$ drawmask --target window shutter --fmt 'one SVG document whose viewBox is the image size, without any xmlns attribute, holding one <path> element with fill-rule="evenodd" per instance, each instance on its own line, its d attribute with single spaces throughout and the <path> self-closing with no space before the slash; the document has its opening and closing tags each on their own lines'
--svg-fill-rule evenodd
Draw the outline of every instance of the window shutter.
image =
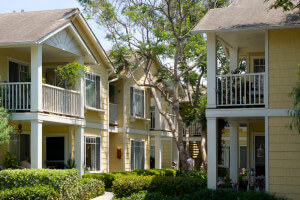
<svg viewBox="0 0 300 200">
<path fill-rule="evenodd" d="M 131 170 L 135 170 L 134 155 L 135 157 L 134 153 L 135 149 L 135 143 L 132 139 L 131 144 L 131 155 L 130 160 L 131 166 Z"/>
<path fill-rule="evenodd" d="M 133 116 L 134 115 L 133 112 L 133 87 L 130 87 L 130 115 Z"/>
<path fill-rule="evenodd" d="M 100 168 L 100 161 L 101 157 L 100 153 L 101 143 L 101 139 L 102 138 L 98 137 L 96 139 L 96 168 L 99 172 Z"/>
<path fill-rule="evenodd" d="M 96 108 L 99 109 L 101 108 L 101 91 L 100 84 L 101 86 L 100 80 L 100 76 L 96 76 L 96 87 L 95 85 L 96 91 L 96 95 L 95 93 L 96 101 Z"/>
<path fill-rule="evenodd" d="M 141 147 L 141 151 L 142 157 L 141 155 L 142 158 L 142 162 L 141 160 L 142 164 L 141 169 L 145 169 L 145 142 L 143 141 L 142 140 L 141 145 L 140 149 Z"/>
</svg>

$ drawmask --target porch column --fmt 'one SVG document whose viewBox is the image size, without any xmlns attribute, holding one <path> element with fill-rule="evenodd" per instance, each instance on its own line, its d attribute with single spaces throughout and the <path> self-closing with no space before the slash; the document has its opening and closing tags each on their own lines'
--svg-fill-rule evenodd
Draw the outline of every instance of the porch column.
<svg viewBox="0 0 300 200">
<path fill-rule="evenodd" d="M 161 158 L 162 156 L 161 145 L 162 147 L 161 143 L 161 139 L 160 135 L 156 135 L 155 138 L 155 168 L 157 169 L 161 169 L 161 166 L 162 160 Z"/>
<path fill-rule="evenodd" d="M 73 150 L 73 140 L 74 136 L 73 135 L 74 131 L 74 127 L 72 126 L 70 126 L 69 129 L 69 152 L 70 156 L 69 154 L 70 157 L 67 159 L 71 158 L 69 159 L 74 159 Z"/>
<path fill-rule="evenodd" d="M 82 176 L 84 172 L 84 126 L 76 126 L 75 129 L 75 161 L 76 167 L 79 171 L 79 175 Z"/>
<path fill-rule="evenodd" d="M 217 172 L 218 163 L 217 162 L 217 118 L 207 118 L 207 163 L 207 187 L 210 189 L 216 189 L 216 183 L 218 175 Z"/>
<path fill-rule="evenodd" d="M 216 76 L 217 58 L 217 41 L 216 34 L 214 33 L 207 33 L 207 108 L 216 108 Z"/>
<path fill-rule="evenodd" d="M 239 137 L 238 132 L 239 124 L 236 122 L 229 122 L 230 126 L 230 176 L 234 184 L 238 182 L 239 164 Z"/>
<path fill-rule="evenodd" d="M 85 95 L 84 80 L 84 74 L 80 71 L 81 76 L 77 83 L 76 90 L 80 92 L 80 102 L 78 106 L 79 108 L 79 116 L 80 118 L 84 118 L 84 110 L 85 102 L 85 98 L 84 93 Z M 84 65 L 84 57 L 80 57 L 75 61 L 81 64 L 82 65 Z"/>
<path fill-rule="evenodd" d="M 230 59 L 230 72 L 231 72 L 237 69 L 238 67 L 238 48 L 231 48 L 229 49 Z"/>
<path fill-rule="evenodd" d="M 37 169 L 41 169 L 42 167 L 42 121 L 40 120 L 34 120 L 32 121 L 31 122 L 31 133 L 30 137 L 31 143 L 30 142 L 31 150 L 31 168 Z"/>
<path fill-rule="evenodd" d="M 42 45 L 40 44 L 35 44 L 31 46 L 31 92 L 30 96 L 31 100 L 31 111 L 37 112 L 41 112 L 42 110 L 42 62 Z"/>
</svg>

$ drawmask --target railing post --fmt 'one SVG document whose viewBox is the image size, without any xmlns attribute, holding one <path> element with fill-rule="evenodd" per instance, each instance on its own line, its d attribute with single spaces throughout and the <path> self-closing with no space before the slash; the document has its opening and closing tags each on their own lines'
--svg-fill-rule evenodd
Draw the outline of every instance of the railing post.
<svg viewBox="0 0 300 200">
<path fill-rule="evenodd" d="M 35 44 L 31 46 L 31 94 L 31 111 L 37 112 L 41 112 L 42 110 L 42 62 L 42 45 L 40 44 Z"/>
</svg>

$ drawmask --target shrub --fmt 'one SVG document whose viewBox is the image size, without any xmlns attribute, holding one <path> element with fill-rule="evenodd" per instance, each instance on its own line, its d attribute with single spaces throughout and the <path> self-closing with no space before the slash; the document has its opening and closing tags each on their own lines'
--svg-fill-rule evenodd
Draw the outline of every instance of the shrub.
<svg viewBox="0 0 300 200">
<path fill-rule="evenodd" d="M 8 152 L 7 151 L 5 160 L 4 164 L 6 168 L 11 169 L 16 169 L 20 168 L 20 162 L 18 160 L 17 156 L 12 153 Z"/>
<path fill-rule="evenodd" d="M 73 199 L 76 194 L 77 185 L 78 177 L 78 170 L 74 169 L 68 170 L 41 169 L 18 169 L 16 170 L 4 170 L 0 172 L 0 189 L 9 189 L 28 186 L 28 187 L 33 186 L 39 185 L 44 186 L 50 186 L 56 191 L 64 198 Z"/>
<path fill-rule="evenodd" d="M 179 170 L 176 172 L 176 176 L 179 177 L 191 177 L 203 179 L 207 179 L 207 175 L 205 171 L 201 170 L 195 170 L 186 172 L 184 171 Z"/>
<path fill-rule="evenodd" d="M 133 171 L 137 173 L 137 175 L 150 176 L 172 176 L 172 177 L 176 176 L 176 170 L 172 169 L 148 169 L 146 170 L 135 170 Z"/>
<path fill-rule="evenodd" d="M 146 190 L 150 185 L 153 178 L 152 176 L 125 176 L 120 178 L 119 178 L 114 181 L 113 182 L 112 190 L 116 197 L 127 197 L 131 195 L 132 193 L 136 193 L 142 190 Z"/>
<path fill-rule="evenodd" d="M 16 199 L 25 200 L 52 199 L 58 199 L 59 197 L 58 193 L 51 187 L 49 186 L 36 186 L 32 187 L 24 186 L 26 187 L 22 187 L 10 189 L 1 190 L 0 193 L 0 199 L 7 200 L 18 200 Z"/>
<path fill-rule="evenodd" d="M 83 178 L 78 180 L 78 199 L 91 199 L 101 195 L 104 194 L 105 190 L 105 187 L 103 182 L 99 180 L 95 179 L 89 179 Z"/>
</svg>

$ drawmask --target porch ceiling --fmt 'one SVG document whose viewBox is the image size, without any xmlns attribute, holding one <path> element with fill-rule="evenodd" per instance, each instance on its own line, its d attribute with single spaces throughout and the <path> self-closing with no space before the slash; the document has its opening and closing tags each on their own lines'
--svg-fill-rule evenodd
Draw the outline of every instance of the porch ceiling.
<svg viewBox="0 0 300 200">
<path fill-rule="evenodd" d="M 246 30 L 248 31 L 234 31 L 218 32 L 217 34 L 219 41 L 221 41 L 226 48 L 234 48 L 234 49 L 238 48 L 239 52 L 239 54 L 241 57 L 246 55 L 246 53 L 253 52 L 264 52 L 265 50 L 265 31 L 263 30 L 256 30 L 252 31 Z"/>
</svg>

